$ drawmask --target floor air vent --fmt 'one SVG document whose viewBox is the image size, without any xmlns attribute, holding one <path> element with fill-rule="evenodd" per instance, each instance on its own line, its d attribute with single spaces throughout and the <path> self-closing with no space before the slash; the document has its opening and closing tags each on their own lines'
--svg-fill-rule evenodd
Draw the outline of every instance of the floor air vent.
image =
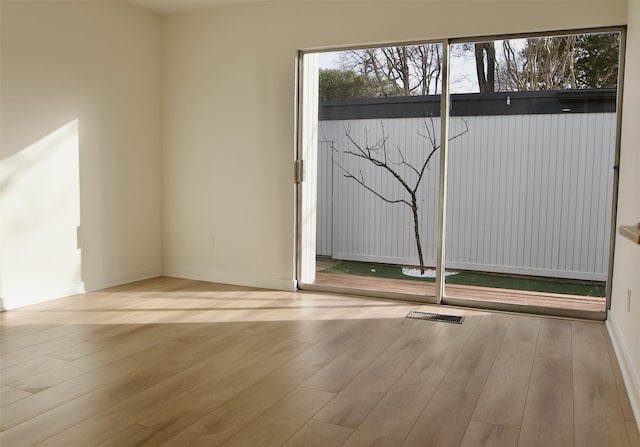
<svg viewBox="0 0 640 447">
<path fill-rule="evenodd" d="M 420 312 L 416 311 L 412 311 L 405 317 L 408 318 L 419 319 L 424 320 L 445 322 L 452 323 L 461 324 L 465 318 L 463 316 L 459 316 L 439 314 Z"/>
</svg>

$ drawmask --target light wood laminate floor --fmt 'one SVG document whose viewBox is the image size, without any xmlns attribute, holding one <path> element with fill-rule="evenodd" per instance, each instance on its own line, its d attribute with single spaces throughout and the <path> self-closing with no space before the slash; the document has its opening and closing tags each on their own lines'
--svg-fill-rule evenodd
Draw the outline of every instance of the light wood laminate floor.
<svg viewBox="0 0 640 447">
<path fill-rule="evenodd" d="M 640 438 L 605 326 L 597 323 L 449 308 L 309 292 L 289 293 L 168 278 L 159 278 L 1 313 L 0 446 L 325 446 L 599 446 L 640 446 Z M 466 316 L 462 325 L 405 319 L 410 310 L 433 310 Z"/>
</svg>

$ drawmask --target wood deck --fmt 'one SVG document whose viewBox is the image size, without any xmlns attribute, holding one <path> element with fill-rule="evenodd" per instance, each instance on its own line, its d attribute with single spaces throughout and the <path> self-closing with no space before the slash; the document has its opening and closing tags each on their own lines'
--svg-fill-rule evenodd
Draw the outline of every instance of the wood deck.
<svg viewBox="0 0 640 447">
<path fill-rule="evenodd" d="M 600 312 L 604 312 L 606 303 L 604 298 L 582 296 L 495 288 L 451 284 L 446 286 L 446 295 L 451 298 L 458 298 L 477 301 L 530 306 L 537 306 L 562 309 Z M 352 275 L 323 273 L 317 272 L 315 284 L 320 285 L 354 288 L 370 291 L 383 291 L 418 296 L 435 296 L 435 283 L 383 278 L 367 277 Z"/>
</svg>

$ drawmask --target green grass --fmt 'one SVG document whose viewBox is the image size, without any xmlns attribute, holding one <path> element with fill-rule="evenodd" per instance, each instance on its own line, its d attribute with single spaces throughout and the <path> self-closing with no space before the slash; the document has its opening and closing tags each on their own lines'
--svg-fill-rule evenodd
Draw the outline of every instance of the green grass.
<svg viewBox="0 0 640 447">
<path fill-rule="evenodd" d="M 496 274 L 460 271 L 457 275 L 446 276 L 446 283 L 486 287 L 510 289 L 598 297 L 604 297 L 606 289 L 604 282 L 593 282 L 547 279 L 536 279 L 528 277 L 522 277 Z M 403 275 L 401 266 L 396 266 L 380 264 L 373 264 L 351 261 L 344 261 L 337 265 L 321 271 L 325 273 L 344 274 L 395 279 L 434 282 L 434 278 L 416 278 Z"/>
</svg>

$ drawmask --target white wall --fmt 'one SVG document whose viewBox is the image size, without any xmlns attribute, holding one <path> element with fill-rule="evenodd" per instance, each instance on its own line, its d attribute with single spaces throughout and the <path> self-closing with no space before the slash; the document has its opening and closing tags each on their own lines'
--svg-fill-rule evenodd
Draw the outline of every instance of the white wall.
<svg viewBox="0 0 640 447">
<path fill-rule="evenodd" d="M 637 421 L 640 422 L 640 246 L 619 235 L 616 239 L 616 246 L 612 292 L 612 308 L 609 314 L 608 325 L 625 378 Z M 640 130 L 638 123 L 640 112 L 640 42 L 640 1 L 633 0 L 629 2 L 627 46 L 623 110 L 618 211 L 617 216 L 617 225 L 630 225 L 640 222 Z M 627 290 L 632 291 L 631 311 L 627 311 Z"/>
<path fill-rule="evenodd" d="M 133 6 L 118 2 L 4 2 L 0 3 L 1 16 L 0 121 L 0 294 L 7 308 L 160 274 L 162 265 L 160 136 L 161 22 L 157 16 Z"/>
<path fill-rule="evenodd" d="M 164 75 L 164 171 L 165 271 L 172 275 L 291 289 L 294 283 L 294 227 L 293 166 L 295 133 L 295 79 L 297 50 L 369 43 L 562 29 L 625 24 L 627 8 L 626 1 L 601 1 L 433 2 L 283 2 L 236 6 L 209 11 L 168 16 L 165 20 Z M 215 235 L 215 248 L 209 251 L 206 241 L 209 235 Z"/>
</svg>

